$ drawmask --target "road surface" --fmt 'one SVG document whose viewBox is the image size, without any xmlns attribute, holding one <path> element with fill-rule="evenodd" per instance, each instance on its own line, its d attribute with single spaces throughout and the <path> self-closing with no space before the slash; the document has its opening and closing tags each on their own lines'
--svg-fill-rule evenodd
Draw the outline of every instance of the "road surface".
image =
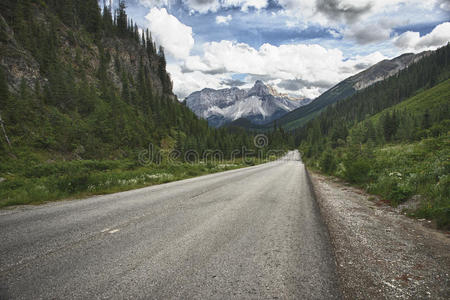
<svg viewBox="0 0 450 300">
<path fill-rule="evenodd" d="M 289 159 L 126 192 L 80 200 L 64 201 L 39 206 L 18 208 L 0 211 L 0 298 L 27 299 L 155 298 L 160 299 L 172 298 L 218 299 L 242 298 L 275 299 L 331 299 L 340 297 L 333 253 L 327 231 L 311 192 L 305 170 L 297 152 L 289 152 Z"/>
</svg>

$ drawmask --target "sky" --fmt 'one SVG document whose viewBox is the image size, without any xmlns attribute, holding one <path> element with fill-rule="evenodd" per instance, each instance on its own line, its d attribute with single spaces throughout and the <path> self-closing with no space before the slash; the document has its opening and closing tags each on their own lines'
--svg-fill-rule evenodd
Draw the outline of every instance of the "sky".
<svg viewBox="0 0 450 300">
<path fill-rule="evenodd" d="M 314 98 L 344 79 L 359 72 L 384 59 L 389 59 L 405 53 L 433 50 L 448 43 L 450 39 L 450 0 L 239 0 L 126 0 L 128 14 L 142 28 L 149 28 L 156 43 L 164 47 L 167 60 L 167 69 L 174 83 L 174 93 L 182 100 L 191 93 L 206 88 L 220 89 L 235 86 L 248 89 L 258 79 L 275 87 L 278 91 L 298 97 Z"/>
</svg>

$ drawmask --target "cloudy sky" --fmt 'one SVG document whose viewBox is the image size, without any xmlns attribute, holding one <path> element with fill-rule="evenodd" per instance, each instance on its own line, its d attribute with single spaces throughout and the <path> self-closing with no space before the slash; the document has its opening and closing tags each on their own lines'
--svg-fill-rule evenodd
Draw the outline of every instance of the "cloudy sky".
<svg viewBox="0 0 450 300">
<path fill-rule="evenodd" d="M 174 91 L 181 100 L 192 92 L 205 88 L 224 88 L 232 86 L 249 87 L 258 79 L 274 86 L 280 91 L 296 96 L 313 98 L 340 81 L 386 58 L 392 58 L 406 52 L 418 52 L 439 47 L 450 41 L 450 0 L 239 0 L 127 0 L 127 13 L 143 28 L 149 28 L 156 42 L 164 46 L 168 62 L 168 70 L 174 82 Z"/>
</svg>

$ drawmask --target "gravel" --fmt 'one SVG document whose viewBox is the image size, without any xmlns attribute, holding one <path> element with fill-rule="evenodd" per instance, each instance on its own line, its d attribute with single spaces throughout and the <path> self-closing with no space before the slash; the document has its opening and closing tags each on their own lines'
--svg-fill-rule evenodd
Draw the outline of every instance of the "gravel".
<svg viewBox="0 0 450 300">
<path fill-rule="evenodd" d="M 337 180 L 316 174 L 311 174 L 314 190 L 323 216 L 327 224 L 335 252 L 340 280 L 344 299 L 450 299 L 450 234 L 427 227 L 428 221 L 411 219 L 379 201 L 376 197 L 370 196 L 358 189 L 347 186 Z"/>
</svg>

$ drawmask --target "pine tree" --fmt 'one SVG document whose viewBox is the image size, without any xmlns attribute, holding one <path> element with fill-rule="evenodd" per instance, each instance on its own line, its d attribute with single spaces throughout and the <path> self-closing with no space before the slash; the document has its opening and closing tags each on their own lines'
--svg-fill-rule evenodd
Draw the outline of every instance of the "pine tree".
<svg viewBox="0 0 450 300">
<path fill-rule="evenodd" d="M 166 61 L 164 51 L 164 47 L 160 46 L 158 55 L 159 57 L 158 74 L 163 86 L 163 89 L 164 93 L 170 93 L 172 89 L 172 88 L 169 76 L 166 72 Z"/>
<path fill-rule="evenodd" d="M 422 123 L 422 128 L 425 129 L 426 129 L 430 128 L 431 125 L 430 114 L 428 109 L 427 108 L 423 116 Z"/>
<path fill-rule="evenodd" d="M 116 20 L 119 33 L 123 38 L 126 34 L 128 30 L 128 21 L 126 11 L 126 5 L 124 1 L 123 0 L 119 0 L 119 6 L 116 13 Z"/>
<path fill-rule="evenodd" d="M 4 70 L 2 69 L 4 68 L 0 67 L 0 110 L 3 110 L 8 107 L 10 95 Z"/>
</svg>

